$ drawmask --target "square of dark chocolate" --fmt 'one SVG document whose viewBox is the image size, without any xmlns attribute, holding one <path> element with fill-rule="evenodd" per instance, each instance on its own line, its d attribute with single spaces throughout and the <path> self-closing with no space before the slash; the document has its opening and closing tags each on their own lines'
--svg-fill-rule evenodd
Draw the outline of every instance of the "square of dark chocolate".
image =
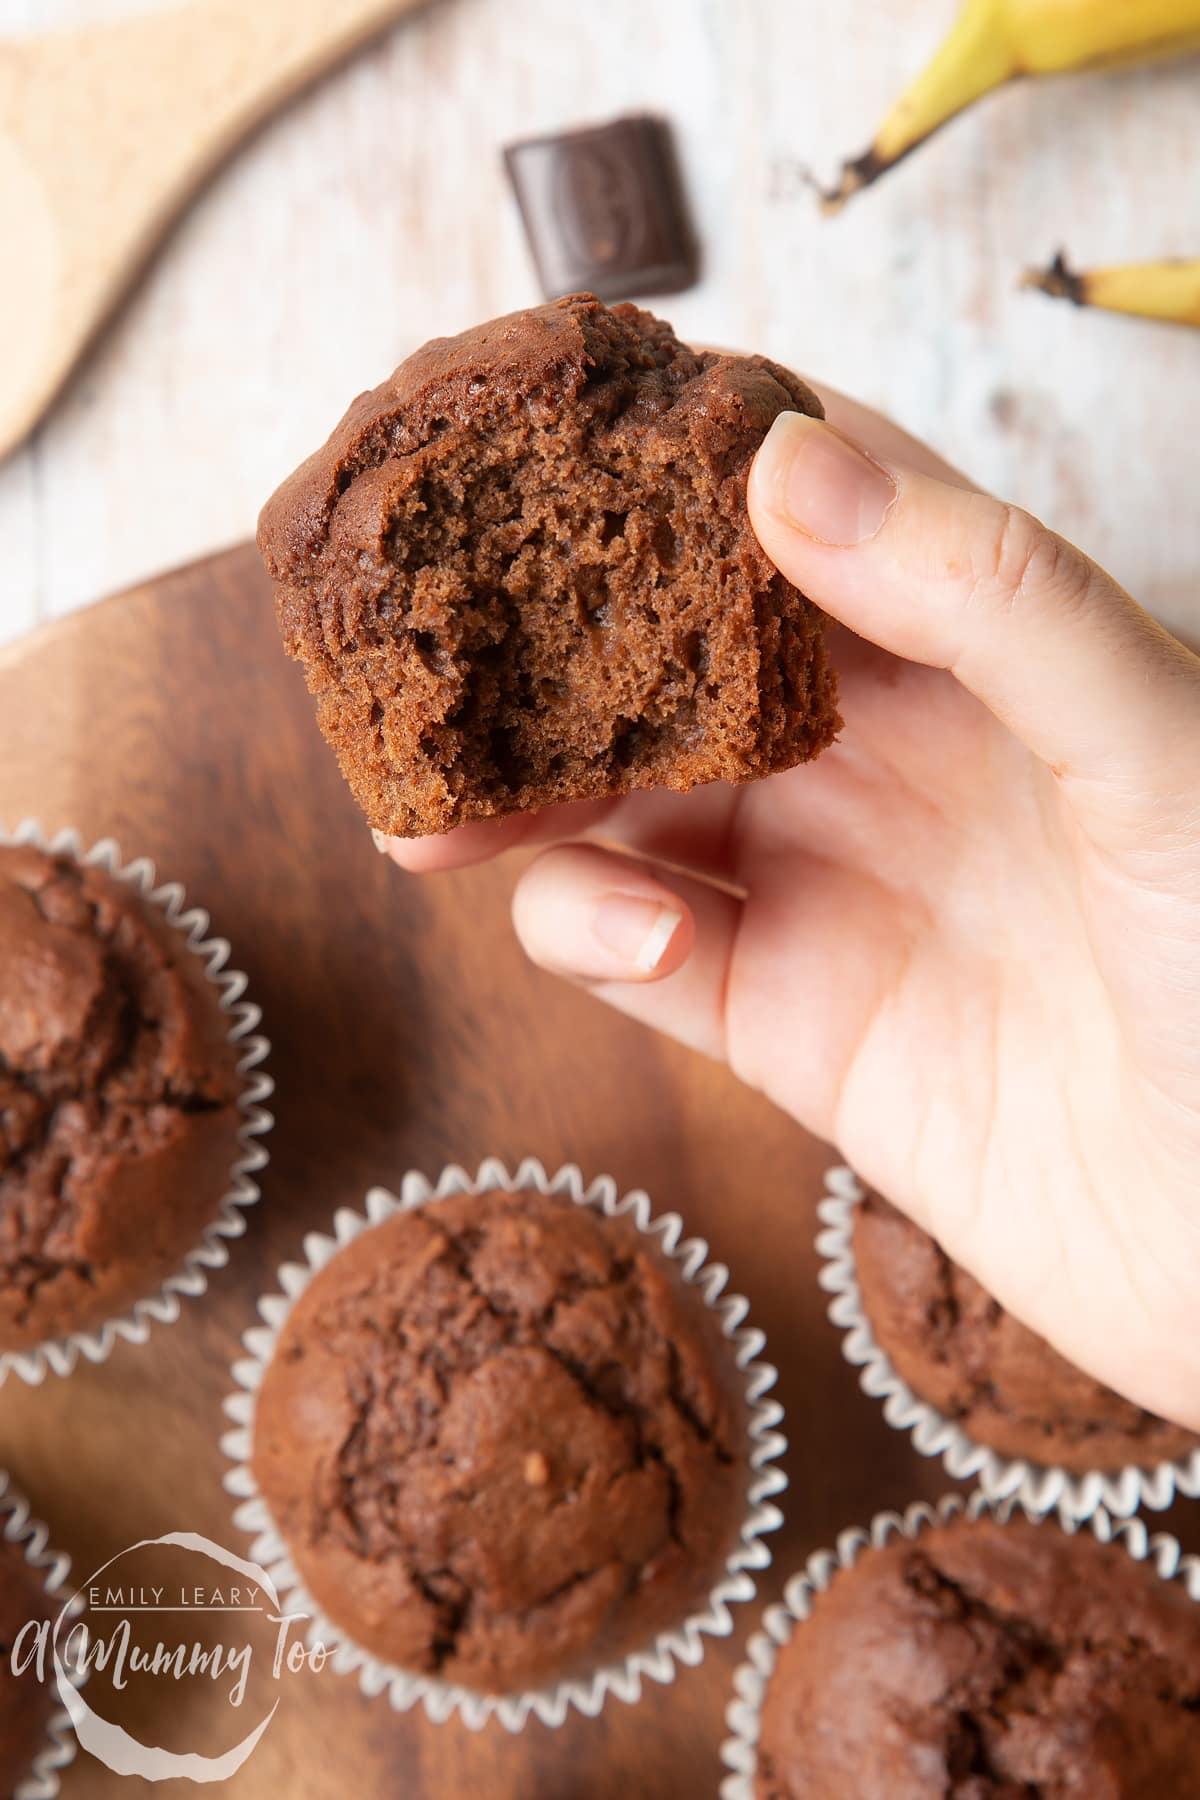
<svg viewBox="0 0 1200 1800">
<path fill-rule="evenodd" d="M 608 302 L 643 295 L 677 292 L 692 285 L 698 276 L 695 240 L 688 221 L 668 128 L 662 120 L 636 115 L 599 126 L 524 141 L 505 148 L 504 157 L 543 290 L 548 299 L 587 289 Z"/>
</svg>

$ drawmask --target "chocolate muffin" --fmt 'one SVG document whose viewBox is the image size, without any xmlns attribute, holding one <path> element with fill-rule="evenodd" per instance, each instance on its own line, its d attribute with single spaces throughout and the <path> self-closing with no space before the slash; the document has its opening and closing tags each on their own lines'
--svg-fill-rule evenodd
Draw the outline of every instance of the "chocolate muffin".
<svg viewBox="0 0 1200 1800">
<path fill-rule="evenodd" d="M 1074 1367 L 1040 1337 L 1012 1317 L 926 1233 L 877 1195 L 869 1195 L 855 1210 L 853 1249 L 863 1309 L 879 1344 L 914 1394 L 960 1426 L 968 1437 L 1002 1455 L 1065 1468 L 1069 1473 L 1110 1472 L 1184 1458 L 1200 1447 L 1200 1437 L 1136 1406 Z"/>
<path fill-rule="evenodd" d="M 635 1227 L 562 1197 L 520 1191 L 453 1196 L 389 1218 L 339 1251 L 292 1308 L 257 1396 L 252 1462 L 259 1489 L 309 1594 L 347 1637 L 380 1660 L 490 1694 L 516 1693 L 595 1668 L 641 1648 L 704 1604 L 738 1538 L 748 1480 L 745 1401 L 716 1316 Z"/>
<path fill-rule="evenodd" d="M 650 313 L 577 294 L 423 346 L 380 387 L 357 398 L 330 438 L 271 498 L 259 522 L 258 543 L 277 589 L 277 613 L 288 652 L 303 663 L 321 726 L 371 827 L 405 837 L 444 831 L 465 821 L 656 785 L 682 789 L 717 779 L 740 782 L 793 766 L 825 748 L 838 725 L 819 612 L 776 571 L 752 535 L 745 504 L 748 464 L 775 416 L 790 409 L 821 417 L 818 398 L 790 372 L 762 358 L 692 351 Z"/>
<path fill-rule="evenodd" d="M 239 1078 L 225 1016 L 202 967 L 177 931 L 131 887 L 96 867 L 22 845 L 0 848 L 0 1350 L 19 1350 L 101 1323 L 156 1287 L 175 1270 L 219 1207 L 237 1150 Z"/>
<path fill-rule="evenodd" d="M 1179 1582 L 1168 1582 L 1117 1544 L 1100 1542 L 1088 1531 L 1070 1537 L 1053 1524 L 1034 1525 L 1018 1514 L 1007 1522 L 959 1520 L 864 1550 L 851 1568 L 838 1571 L 779 1655 L 763 1704 L 754 1791 L 759 1800 L 1026 1800 L 1195 1800 L 1200 1759 L 1200 1610 Z"/>
<path fill-rule="evenodd" d="M 39 1680 L 36 1661 L 29 1662 L 28 1640 L 22 1640 L 23 1673 L 13 1671 L 12 1650 L 23 1627 L 32 1621 L 42 1622 L 52 1618 L 57 1609 L 47 1597 L 42 1582 L 17 1545 L 0 1539 L 0 1793 L 11 1796 L 29 1774 L 35 1758 L 47 1742 L 47 1726 L 56 1707 L 53 1670 L 48 1654 L 45 1660 L 43 1678 Z"/>
</svg>

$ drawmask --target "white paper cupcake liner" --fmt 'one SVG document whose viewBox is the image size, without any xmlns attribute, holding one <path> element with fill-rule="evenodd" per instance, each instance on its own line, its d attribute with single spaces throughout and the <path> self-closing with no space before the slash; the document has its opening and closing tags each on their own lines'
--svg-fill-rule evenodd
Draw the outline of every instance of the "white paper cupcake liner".
<svg viewBox="0 0 1200 1800">
<path fill-rule="evenodd" d="M 520 1730 L 531 1713 L 548 1726 L 561 1726 L 571 1708 L 596 1717 L 610 1694 L 630 1703 L 639 1699 L 643 1678 L 670 1683 L 677 1664 L 695 1665 L 703 1658 L 703 1635 L 726 1636 L 733 1630 L 729 1604 L 751 1599 L 756 1589 L 751 1572 L 766 1568 L 772 1559 L 761 1535 L 780 1526 L 783 1517 L 771 1500 L 786 1487 L 786 1475 L 773 1463 L 787 1446 L 777 1430 L 783 1409 L 766 1395 L 776 1381 L 776 1369 L 758 1359 L 766 1343 L 761 1331 L 746 1325 L 747 1300 L 724 1292 L 730 1274 L 723 1265 L 707 1262 L 707 1244 L 698 1238 L 682 1239 L 682 1219 L 673 1212 L 654 1219 L 647 1194 L 639 1190 L 620 1196 L 611 1176 L 599 1176 L 586 1187 L 578 1167 L 568 1164 L 549 1177 L 537 1159 L 525 1158 L 511 1177 L 503 1162 L 489 1156 L 472 1179 L 459 1165 L 448 1166 L 434 1185 L 419 1171 L 405 1174 L 398 1197 L 379 1187 L 367 1192 L 364 1215 L 344 1208 L 333 1217 L 333 1236 L 311 1233 L 304 1240 L 305 1262 L 284 1264 L 277 1273 L 280 1291 L 258 1301 L 264 1325 L 247 1331 L 242 1341 L 249 1355 L 232 1368 L 239 1390 L 224 1403 L 237 1428 L 222 1439 L 222 1449 L 236 1466 L 225 1477 L 225 1487 L 241 1501 L 234 1522 L 255 1538 L 249 1555 L 269 1573 L 283 1601 L 310 1617 L 309 1642 L 336 1646 L 330 1665 L 342 1673 L 356 1673 L 364 1695 L 387 1694 L 393 1708 L 404 1712 L 420 1701 L 431 1720 L 441 1723 L 457 1713 L 470 1729 L 480 1729 L 494 1716 L 508 1731 Z M 657 1239 L 661 1251 L 718 1315 L 743 1379 L 748 1413 L 748 1484 L 745 1515 L 721 1576 L 703 1608 L 641 1650 L 580 1680 L 561 1681 L 546 1689 L 503 1695 L 482 1693 L 381 1662 L 347 1639 L 307 1595 L 256 1485 L 251 1464 L 255 1397 L 292 1304 L 340 1249 L 392 1215 L 456 1193 L 481 1193 L 497 1189 L 532 1189 L 598 1208 L 610 1217 L 630 1216 L 640 1232 Z"/>
<path fill-rule="evenodd" d="M 29 1568 L 40 1577 L 40 1586 L 47 1597 L 66 1603 L 67 1617 L 83 1610 L 80 1598 L 69 1596 L 70 1557 L 50 1547 L 48 1528 L 32 1517 L 28 1503 L 14 1485 L 6 1471 L 0 1470 L 0 1529 L 5 1540 L 20 1549 Z M 61 1771 L 74 1759 L 77 1743 L 67 1710 L 59 1703 L 47 1720 L 44 1745 L 37 1753 L 29 1769 L 13 1790 L 13 1800 L 52 1800 L 59 1794 Z M 53 1681 L 52 1664 L 47 1657 L 45 1680 Z M 81 1677 L 68 1670 L 69 1677 L 79 1686 Z"/>
<path fill-rule="evenodd" d="M 1073 1473 L 1061 1467 L 1005 1456 L 969 1437 L 962 1427 L 913 1393 L 877 1341 L 862 1304 L 853 1249 L 853 1214 L 866 1192 L 848 1167 L 837 1167 L 825 1174 L 826 1197 L 816 1208 L 823 1225 L 815 1244 L 825 1261 L 817 1277 L 822 1288 L 834 1296 L 827 1315 L 843 1332 L 842 1353 L 859 1370 L 862 1390 L 883 1402 L 884 1417 L 893 1428 L 909 1432 L 916 1448 L 926 1456 L 939 1456 L 951 1477 L 975 1480 L 989 1500 L 1013 1497 L 1031 1512 L 1061 1511 L 1082 1522 L 1101 1507 L 1116 1518 L 1129 1518 L 1142 1507 L 1162 1511 L 1178 1496 L 1200 1497 L 1200 1448 L 1184 1460 L 1107 1472 Z"/>
<path fill-rule="evenodd" d="M 784 1588 L 782 1602 L 766 1609 L 760 1630 L 749 1639 L 745 1661 L 734 1674 L 734 1698 L 727 1709 L 726 1722 L 730 1735 L 721 1748 L 721 1760 L 730 1772 L 720 1785 L 720 1800 L 753 1800 L 762 1705 L 781 1650 L 788 1644 L 797 1626 L 809 1618 L 815 1597 L 826 1590 L 839 1570 L 851 1568 L 864 1548 L 884 1546 L 895 1535 L 915 1540 L 926 1530 L 962 1515 L 973 1520 L 985 1515 L 1004 1523 L 1018 1507 L 1031 1522 L 1069 1533 L 1087 1529 L 1102 1542 L 1119 1542 L 1136 1561 L 1150 1561 L 1164 1580 L 1180 1580 L 1192 1599 L 1200 1603 L 1200 1558 L 1182 1553 L 1178 1540 L 1163 1532 L 1152 1536 L 1141 1519 L 1115 1521 L 1100 1507 L 1083 1521 L 1061 1512 L 1051 1516 L 1024 1506 L 1014 1497 L 997 1503 L 978 1490 L 970 1495 L 950 1494 L 934 1505 L 919 1501 L 900 1514 L 888 1511 L 877 1514 L 868 1529 L 852 1528 L 839 1534 L 835 1549 L 816 1552 Z"/>
<path fill-rule="evenodd" d="M 219 1006 L 229 1019 L 228 1041 L 238 1046 L 242 1089 L 237 1102 L 243 1118 L 237 1134 L 239 1148 L 224 1196 L 214 1196 L 214 1213 L 197 1244 L 184 1257 L 180 1267 L 154 1292 L 133 1302 L 128 1311 L 91 1328 L 20 1351 L 0 1352 L 0 1386 L 12 1372 L 30 1384 L 40 1384 L 48 1374 L 69 1375 L 81 1357 L 95 1364 L 107 1358 L 118 1340 L 140 1345 L 146 1342 L 153 1323 L 173 1323 L 180 1315 L 182 1298 L 201 1295 L 208 1287 L 209 1271 L 223 1267 L 229 1260 L 228 1241 L 245 1233 L 244 1211 L 261 1196 L 254 1176 L 268 1163 L 268 1152 L 259 1140 L 274 1122 L 262 1104 L 273 1092 L 273 1082 L 260 1066 L 269 1053 L 268 1040 L 258 1032 L 261 1010 L 243 998 L 248 979 L 241 971 L 227 967 L 231 947 L 226 939 L 209 935 L 209 915 L 201 907 L 187 907 L 183 887 L 175 881 L 157 885 L 154 863 L 143 857 L 123 865 L 116 841 L 105 838 L 86 851 L 79 833 L 70 828 L 48 838 L 35 820 L 26 820 L 10 833 L 0 823 L 0 846 L 28 845 L 51 854 L 68 856 L 81 865 L 99 865 L 115 879 L 129 884 L 183 936 L 189 950 L 204 964 L 206 977 L 217 991 Z"/>
</svg>

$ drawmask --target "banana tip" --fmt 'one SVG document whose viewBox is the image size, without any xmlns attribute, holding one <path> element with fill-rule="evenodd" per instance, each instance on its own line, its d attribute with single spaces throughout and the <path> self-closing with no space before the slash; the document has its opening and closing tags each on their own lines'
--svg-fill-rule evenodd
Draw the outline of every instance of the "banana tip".
<svg viewBox="0 0 1200 1800">
<path fill-rule="evenodd" d="M 1020 284 L 1022 288 L 1039 291 L 1052 297 L 1066 299 L 1077 305 L 1085 304 L 1084 284 L 1081 277 L 1069 267 L 1064 253 L 1060 250 L 1045 269 L 1029 269 L 1023 274 Z"/>
<path fill-rule="evenodd" d="M 874 182 L 891 165 L 872 148 L 858 157 L 843 163 L 836 185 L 824 190 L 815 183 L 821 211 L 828 217 L 837 214 L 853 196 Z"/>
</svg>

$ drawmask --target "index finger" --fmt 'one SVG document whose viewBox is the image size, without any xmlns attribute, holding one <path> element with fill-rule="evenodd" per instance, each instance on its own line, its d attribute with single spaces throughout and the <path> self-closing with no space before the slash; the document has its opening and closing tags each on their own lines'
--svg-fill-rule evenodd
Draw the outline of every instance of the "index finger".
<svg viewBox="0 0 1200 1800">
<path fill-rule="evenodd" d="M 376 847 L 407 872 L 422 874 L 451 871 L 489 861 L 503 852 L 579 834 L 603 819 L 616 802 L 606 799 L 550 807 L 496 819 L 476 819 L 445 833 L 414 838 L 390 837 L 373 831 Z"/>
</svg>

